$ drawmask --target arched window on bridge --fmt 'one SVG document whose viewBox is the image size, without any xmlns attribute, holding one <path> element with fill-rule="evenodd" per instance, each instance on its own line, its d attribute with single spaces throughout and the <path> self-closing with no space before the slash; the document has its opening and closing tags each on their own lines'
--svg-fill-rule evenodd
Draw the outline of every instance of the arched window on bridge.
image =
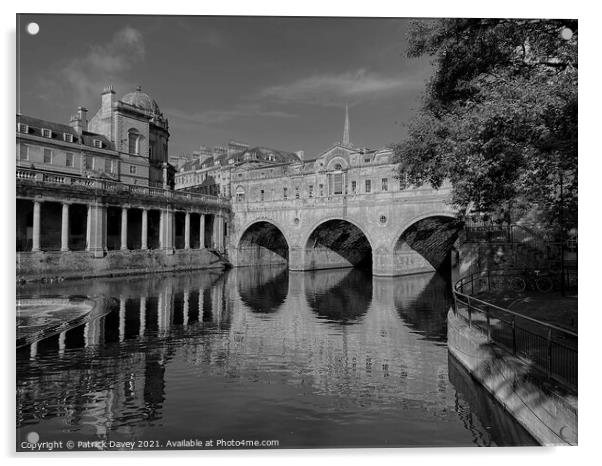
<svg viewBox="0 0 602 466">
<path fill-rule="evenodd" d="M 236 190 L 236 202 L 244 202 L 245 196 L 245 192 L 243 188 L 239 186 Z"/>
<path fill-rule="evenodd" d="M 340 163 L 337 163 L 334 167 L 335 172 L 332 176 L 333 190 L 333 194 L 338 195 L 343 194 L 343 178 L 342 167 Z"/>
</svg>

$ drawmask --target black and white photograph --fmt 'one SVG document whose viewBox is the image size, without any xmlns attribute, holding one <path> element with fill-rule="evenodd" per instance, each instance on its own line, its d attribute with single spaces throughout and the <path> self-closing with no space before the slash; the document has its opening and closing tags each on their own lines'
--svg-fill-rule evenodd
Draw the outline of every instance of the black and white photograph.
<svg viewBox="0 0 602 466">
<path fill-rule="evenodd" d="M 480 447 L 566 447 L 578 445 L 578 59 L 579 17 L 457 16 L 346 16 L 343 8 L 338 16 L 167 14 L 16 13 L 16 113 L 11 113 L 15 158 L 14 198 L 13 259 L 14 307 L 4 309 L 14 324 L 15 418 L 14 454 L 191 451 L 393 448 Z"/>
</svg>

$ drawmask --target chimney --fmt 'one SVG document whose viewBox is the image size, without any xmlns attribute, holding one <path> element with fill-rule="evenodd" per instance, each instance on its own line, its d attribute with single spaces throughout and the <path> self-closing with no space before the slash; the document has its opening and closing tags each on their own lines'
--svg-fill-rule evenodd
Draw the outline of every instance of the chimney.
<svg viewBox="0 0 602 466">
<path fill-rule="evenodd" d="M 87 109 L 81 105 L 77 110 L 77 114 L 72 116 L 70 120 L 70 125 L 79 135 L 83 131 L 87 131 L 88 127 L 87 114 Z"/>
<path fill-rule="evenodd" d="M 83 131 L 87 131 L 88 127 L 87 112 L 88 112 L 87 108 L 83 107 L 84 106 L 79 106 L 78 108 L 77 115 L 80 122 L 81 128 L 82 126 Z"/>
<path fill-rule="evenodd" d="M 101 101 L 101 106 L 103 118 L 109 117 L 115 98 L 115 92 L 111 84 L 103 89 Z"/>
</svg>

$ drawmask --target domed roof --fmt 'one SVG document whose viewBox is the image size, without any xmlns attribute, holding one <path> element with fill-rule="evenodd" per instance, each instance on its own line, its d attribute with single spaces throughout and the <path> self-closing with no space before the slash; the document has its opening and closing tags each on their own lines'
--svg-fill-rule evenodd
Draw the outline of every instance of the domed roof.
<svg viewBox="0 0 602 466">
<path fill-rule="evenodd" d="M 135 91 L 126 94 L 122 97 L 121 101 L 125 103 L 139 108 L 147 112 L 154 114 L 160 114 L 160 110 L 155 100 L 141 90 L 141 86 L 138 86 Z"/>
</svg>

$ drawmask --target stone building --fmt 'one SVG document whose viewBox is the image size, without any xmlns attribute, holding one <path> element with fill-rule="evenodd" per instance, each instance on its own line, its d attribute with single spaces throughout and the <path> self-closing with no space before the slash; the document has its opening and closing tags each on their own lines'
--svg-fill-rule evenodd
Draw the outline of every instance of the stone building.
<svg viewBox="0 0 602 466">
<path fill-rule="evenodd" d="M 200 251 L 207 249 L 224 250 L 229 214 L 228 203 L 213 196 L 175 192 L 173 188 L 175 170 L 168 162 L 168 122 L 153 99 L 139 88 L 117 100 L 113 88 L 109 87 L 102 92 L 100 108 L 89 121 L 86 108 L 80 107 L 68 125 L 17 114 L 16 148 L 17 206 L 16 226 L 17 274 L 55 273 L 130 268 L 171 268 L 186 264 L 193 267 L 216 261 Z M 165 258 L 174 254 L 182 256 L 178 258 Z"/>
<path fill-rule="evenodd" d="M 194 151 L 192 157 L 180 167 L 175 175 L 175 189 L 222 196 L 228 198 L 233 197 L 231 172 L 237 167 L 242 166 L 254 168 L 262 164 L 273 165 L 296 162 L 300 160 L 297 154 L 264 147 L 255 147 L 251 148 L 246 144 L 233 141 L 229 141 L 227 146 L 216 146 L 211 150 L 201 145 L 200 151 Z"/>
<path fill-rule="evenodd" d="M 333 195 L 387 192 L 394 189 L 399 189 L 399 181 L 394 180 L 392 153 L 390 149 L 376 149 L 354 148 L 349 139 L 349 116 L 346 110 L 345 122 L 342 140 L 320 154 L 305 160 L 301 151 L 296 153 L 260 147 L 253 148 L 231 141 L 225 151 L 219 152 L 214 150 L 211 156 L 206 156 L 206 151 L 199 152 L 200 158 L 195 158 L 182 165 L 175 176 L 175 188 L 191 191 L 207 189 L 209 180 L 219 187 L 219 192 L 237 202 L 253 202 L 293 198 L 327 197 Z"/>
<path fill-rule="evenodd" d="M 115 90 L 110 86 L 103 90 L 101 104 L 96 114 L 90 119 L 89 126 L 90 131 L 105 135 L 113 144 L 115 149 L 129 168 L 122 173 L 123 181 L 133 184 L 138 184 L 141 178 L 145 178 L 144 182 L 151 186 L 163 186 L 167 184 L 172 184 L 173 168 L 168 166 L 168 142 L 169 138 L 168 121 L 162 114 L 156 101 L 147 94 L 142 91 L 140 86 L 134 91 L 126 94 L 119 100 L 115 98 Z M 168 174 L 164 173 L 165 169 L 169 170 Z M 139 175 L 138 170 L 143 171 Z"/>
<path fill-rule="evenodd" d="M 221 252 L 233 266 L 286 263 L 292 271 L 370 265 L 375 275 L 400 275 L 437 269 L 444 264 L 458 232 L 447 184 L 440 189 L 408 187 L 399 176 L 399 165 L 391 149 L 356 148 L 350 141 L 349 116 L 346 111 L 342 140 L 314 157 L 304 157 L 303 153 L 256 147 L 234 141 L 210 149 L 202 147 L 176 171 L 168 162 L 169 127 L 155 100 L 139 88 L 117 99 L 111 86 L 103 91 L 99 110 L 88 122 L 86 109 L 81 107 L 68 125 L 17 115 L 17 258 L 19 275 L 94 271 L 99 274 L 113 269 L 168 270 L 223 264 Z"/>
<path fill-rule="evenodd" d="M 107 179 L 140 186 L 167 187 L 173 185 L 174 168 L 168 165 L 168 146 L 169 136 L 167 119 L 162 115 L 156 102 L 138 87 L 134 92 L 128 93 L 118 100 L 111 86 L 103 90 L 100 107 L 94 116 L 88 121 L 88 109 L 79 106 L 76 114 L 72 116 L 69 125 L 53 122 L 19 114 L 17 118 L 17 167 L 32 168 L 57 173 Z"/>
<path fill-rule="evenodd" d="M 346 108 L 342 139 L 314 157 L 306 157 L 302 154 L 258 147 L 230 155 L 208 158 L 203 162 L 184 166 L 176 175 L 176 189 L 187 191 L 203 190 L 214 184 L 222 195 L 230 199 L 233 215 L 228 247 L 229 259 L 234 266 L 287 263 L 291 270 L 304 270 L 346 267 L 362 265 L 371 267 L 374 274 L 387 276 L 430 271 L 448 263 L 450 247 L 457 237 L 458 229 L 454 222 L 455 212 L 449 201 L 449 184 L 436 191 L 429 186 L 408 187 L 399 172 L 399 162 L 390 148 L 357 148 L 351 143 L 349 114 Z"/>
</svg>

